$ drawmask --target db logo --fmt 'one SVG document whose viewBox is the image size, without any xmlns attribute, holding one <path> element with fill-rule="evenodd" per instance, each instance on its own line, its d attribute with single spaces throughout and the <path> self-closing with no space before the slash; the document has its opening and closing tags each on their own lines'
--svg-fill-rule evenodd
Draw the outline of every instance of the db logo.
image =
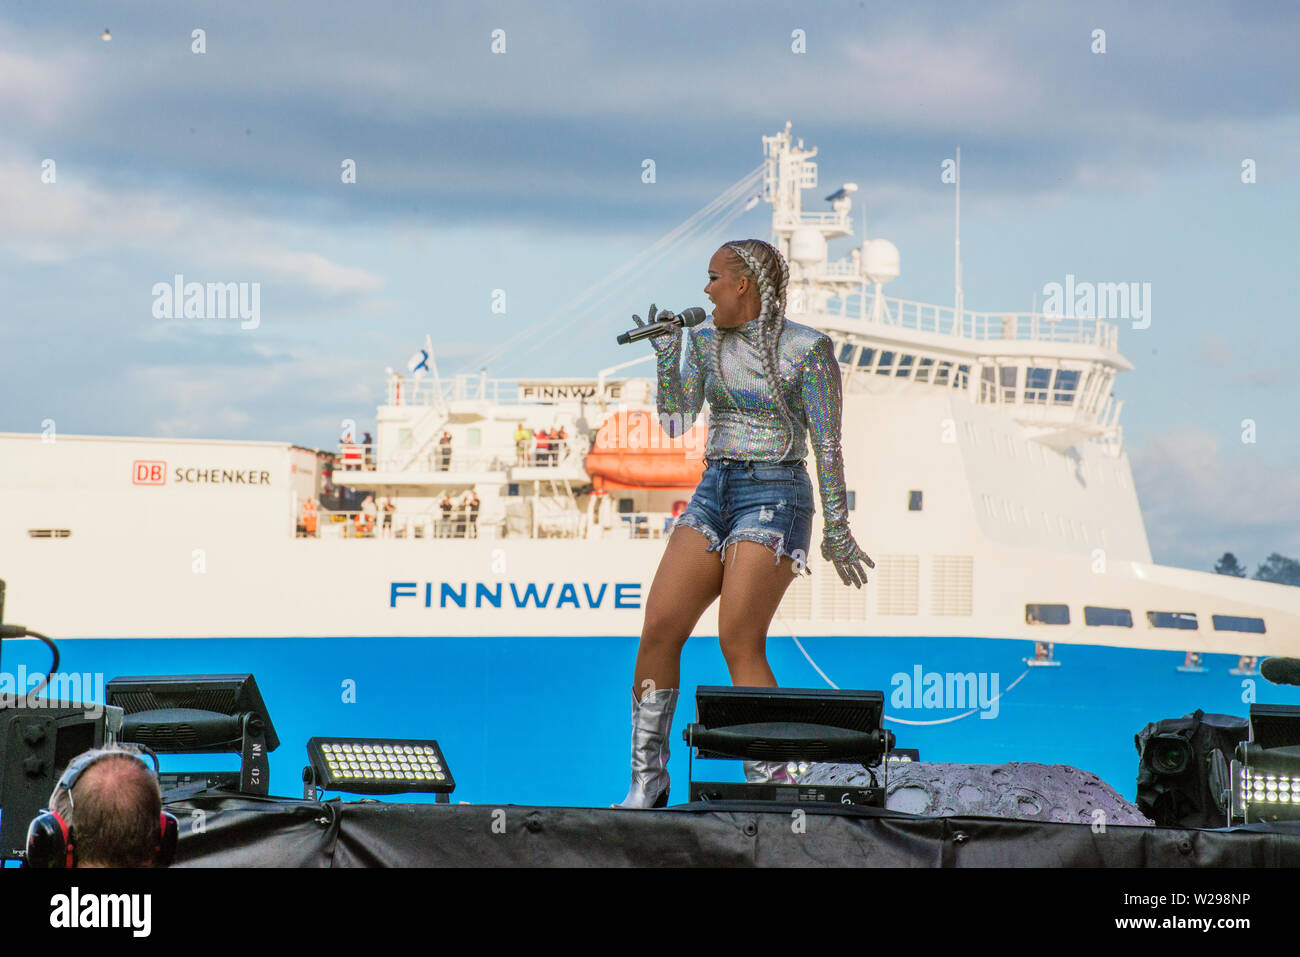
<svg viewBox="0 0 1300 957">
<path fill-rule="evenodd" d="M 133 485 L 164 485 L 166 478 L 166 461 L 155 461 L 135 460 L 133 464 Z"/>
</svg>

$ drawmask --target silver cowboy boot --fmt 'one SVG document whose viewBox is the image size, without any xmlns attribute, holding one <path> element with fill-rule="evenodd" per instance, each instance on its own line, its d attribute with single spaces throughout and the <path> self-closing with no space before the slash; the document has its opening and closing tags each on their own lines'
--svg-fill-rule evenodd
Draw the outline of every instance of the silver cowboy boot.
<svg viewBox="0 0 1300 957">
<path fill-rule="evenodd" d="M 770 783 L 784 785 L 797 785 L 796 777 L 790 773 L 787 762 L 742 761 L 747 783 Z"/>
<path fill-rule="evenodd" d="M 667 803 L 670 782 L 667 767 L 670 751 L 668 741 L 680 689 L 657 689 L 646 693 L 638 703 L 633 692 L 633 728 L 631 748 L 631 783 L 629 791 L 623 802 L 613 807 L 642 809 L 665 807 Z"/>
</svg>

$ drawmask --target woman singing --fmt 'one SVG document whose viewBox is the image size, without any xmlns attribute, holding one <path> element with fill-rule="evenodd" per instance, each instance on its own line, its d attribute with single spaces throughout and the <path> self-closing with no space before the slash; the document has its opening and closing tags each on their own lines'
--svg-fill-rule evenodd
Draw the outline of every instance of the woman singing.
<svg viewBox="0 0 1300 957">
<path fill-rule="evenodd" d="M 841 379 L 830 339 L 819 331 L 784 318 L 789 269 L 781 254 L 768 243 L 753 239 L 726 243 L 711 258 L 705 291 L 714 305 L 713 320 L 691 329 L 684 371 L 681 367 L 683 329 L 652 339 L 658 362 L 657 408 L 665 430 L 674 437 L 689 429 L 706 398 L 711 410 L 703 477 L 685 512 L 678 517 L 651 587 L 635 666 L 630 791 L 618 808 L 653 808 L 667 805 L 669 736 L 679 691 L 681 650 L 702 614 L 719 595 L 719 640 L 734 686 L 776 687 L 764 653 L 768 626 L 793 576 L 805 571 L 814 510 L 811 482 L 805 468 L 804 431 L 809 431 L 816 459 L 824 523 L 822 556 L 834 565 L 843 582 L 860 588 L 874 562 L 858 547 L 849 530 L 841 448 Z M 780 762 L 744 762 L 748 781 L 778 780 L 785 770 Z"/>
</svg>

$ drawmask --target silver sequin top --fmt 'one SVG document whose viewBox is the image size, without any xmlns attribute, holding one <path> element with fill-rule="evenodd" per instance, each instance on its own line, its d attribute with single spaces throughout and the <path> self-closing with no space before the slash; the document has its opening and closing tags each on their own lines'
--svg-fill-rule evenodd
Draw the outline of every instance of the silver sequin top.
<svg viewBox="0 0 1300 957">
<path fill-rule="evenodd" d="M 690 428 L 707 398 L 711 412 L 706 449 L 707 457 L 771 462 L 780 459 L 790 431 L 780 407 L 771 394 L 761 359 L 757 319 L 732 330 L 717 330 L 711 319 L 682 333 L 656 342 L 658 374 L 657 409 L 664 428 L 674 438 Z M 780 391 L 796 419 L 797 429 L 785 459 L 798 460 L 807 456 L 804 433 L 809 432 L 816 461 L 824 521 L 824 541 L 831 554 L 842 555 L 852 549 L 841 446 L 842 390 L 840 373 L 830 338 L 816 329 L 785 319 L 778 350 Z M 721 360 L 727 390 L 720 388 L 712 371 L 711 350 L 718 334 L 723 334 Z M 688 338 L 684 370 L 681 361 L 684 338 Z"/>
</svg>

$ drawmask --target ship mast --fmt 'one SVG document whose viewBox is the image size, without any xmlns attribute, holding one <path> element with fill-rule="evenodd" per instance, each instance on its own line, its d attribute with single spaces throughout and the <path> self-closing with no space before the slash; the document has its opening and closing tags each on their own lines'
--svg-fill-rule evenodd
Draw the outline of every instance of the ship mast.
<svg viewBox="0 0 1300 957">
<path fill-rule="evenodd" d="M 956 195 L 955 204 L 955 277 L 954 317 L 957 327 L 961 327 L 962 320 L 963 298 L 962 279 L 960 253 L 960 147 L 956 151 L 955 174 Z"/>
</svg>

